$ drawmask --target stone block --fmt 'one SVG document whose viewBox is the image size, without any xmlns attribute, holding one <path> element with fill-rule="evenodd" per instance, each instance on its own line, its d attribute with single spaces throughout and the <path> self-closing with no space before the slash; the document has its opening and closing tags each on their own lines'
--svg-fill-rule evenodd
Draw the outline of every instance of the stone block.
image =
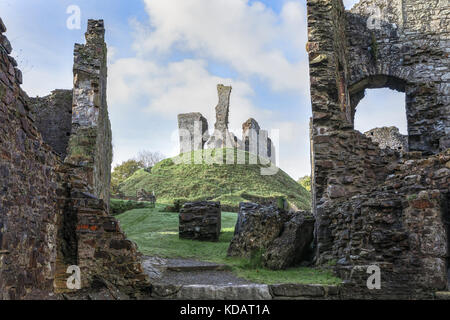
<svg viewBox="0 0 450 320">
<path fill-rule="evenodd" d="M 179 237 L 183 239 L 218 242 L 221 230 L 221 206 L 219 202 L 210 202 L 204 201 L 202 202 L 192 202 L 184 204 L 179 214 Z"/>
</svg>

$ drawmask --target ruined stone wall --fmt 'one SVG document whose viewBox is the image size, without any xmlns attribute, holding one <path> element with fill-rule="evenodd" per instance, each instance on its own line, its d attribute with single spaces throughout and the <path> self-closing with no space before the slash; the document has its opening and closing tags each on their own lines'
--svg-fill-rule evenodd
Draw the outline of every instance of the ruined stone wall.
<svg viewBox="0 0 450 320">
<path fill-rule="evenodd" d="M 228 127 L 229 121 L 230 98 L 232 87 L 219 84 L 217 87 L 219 100 L 216 110 L 216 120 L 214 132 L 210 135 L 208 129 L 208 121 L 199 113 L 178 114 L 178 122 L 180 145 L 180 154 L 204 149 L 205 147 L 210 149 L 229 148 L 243 150 L 256 155 L 259 155 L 261 163 L 265 164 L 269 161 L 276 165 L 276 152 L 275 145 L 269 137 L 268 131 L 261 129 L 258 123 L 255 119 L 251 118 L 244 123 L 242 127 L 242 140 L 236 137 L 234 133 L 230 132 Z"/>
<path fill-rule="evenodd" d="M 68 143 L 71 135 L 72 117 L 72 101 L 73 99 L 72 90 L 54 90 L 50 95 L 40 98 L 30 98 L 30 106 L 32 114 L 35 120 L 35 124 L 41 134 L 45 142 L 51 146 L 55 152 L 61 155 L 62 159 L 66 158 Z"/>
<path fill-rule="evenodd" d="M 58 194 L 60 190 L 60 180 L 57 170 L 59 164 L 57 156 L 43 140 L 30 117 L 30 108 L 27 95 L 20 89 L 21 74 L 14 60 L 10 55 L 12 48 L 5 35 L 6 29 L 0 18 L 0 210 L 0 299 L 48 298 L 52 291 L 55 268 L 57 237 L 57 224 L 60 213 L 58 202 Z"/>
<path fill-rule="evenodd" d="M 449 131 L 448 69 L 449 65 L 448 48 L 449 31 L 448 22 L 449 7 L 442 1 L 409 0 L 397 1 L 362 1 L 349 12 L 345 12 L 342 0 L 308 0 L 309 41 L 307 47 L 310 59 L 311 92 L 313 116 L 311 126 L 311 139 L 314 213 L 316 217 L 316 263 L 322 264 L 336 263 L 336 271 L 354 287 L 346 293 L 361 297 L 410 297 L 445 288 L 447 272 L 443 256 L 447 247 L 446 233 L 443 228 L 441 199 L 449 186 L 447 155 Z M 410 149 L 424 152 L 403 155 L 391 149 L 381 149 L 377 143 L 354 129 L 354 117 L 358 103 L 364 96 L 364 89 L 384 87 L 406 92 L 406 97 Z M 372 264 L 383 265 L 383 290 L 367 291 L 367 266 Z M 367 26 L 373 13 L 370 5 L 377 5 L 381 11 L 380 28 L 372 30 Z M 429 201 L 417 208 L 407 200 L 420 196 Z M 428 243 L 428 249 L 417 249 L 417 243 Z M 441 151 L 445 153 L 427 159 L 421 158 Z M 416 157 L 415 162 L 407 157 Z"/>
<path fill-rule="evenodd" d="M 80 137 L 80 131 L 75 131 L 70 150 L 71 159 L 79 159 L 74 156 L 84 147 L 96 161 L 105 161 L 94 166 L 92 171 L 88 162 L 72 164 L 62 162 L 60 158 L 44 140 L 34 123 L 28 96 L 20 89 L 21 75 L 14 60 L 10 55 L 12 48 L 4 34 L 6 30 L 0 18 L 0 124 L 0 256 L 0 299 L 60 299 L 62 294 L 85 299 L 95 290 L 103 290 L 100 298 L 141 298 L 148 293 L 149 285 L 147 276 L 142 271 L 140 257 L 135 244 L 127 239 L 116 219 L 109 215 L 106 203 L 93 195 L 97 185 L 93 184 L 97 168 L 110 167 L 111 161 L 108 153 L 111 142 L 105 96 L 98 94 L 106 89 L 106 78 L 97 83 L 95 78 L 81 83 L 81 87 L 92 93 L 86 104 L 76 104 L 76 114 L 85 116 L 75 117 L 75 129 L 86 129 L 86 116 L 96 115 L 91 118 L 102 126 L 89 127 L 91 135 Z M 81 270 L 82 290 L 76 293 L 67 288 L 67 266 L 78 265 Z M 104 26 L 90 20 L 89 29 L 95 36 L 88 32 L 88 42 L 93 45 Z M 104 48 L 103 45 L 81 53 L 95 55 L 83 57 L 92 65 L 101 66 L 95 58 L 99 52 L 95 48 Z M 101 98 L 103 109 L 99 110 L 89 104 L 90 98 L 97 99 Z M 109 189 L 109 182 L 103 179 L 104 187 Z M 104 87 L 102 91 L 96 89 L 99 83 Z M 98 74 L 105 74 L 101 67 Z M 90 89 L 85 89 L 87 84 L 91 85 Z"/>
<path fill-rule="evenodd" d="M 429 154 L 443 151 L 450 146 L 450 69 L 449 65 L 450 43 L 450 8 L 447 0 L 365 0 L 356 5 L 351 11 L 346 13 L 350 76 L 348 80 L 349 89 L 352 96 L 352 107 L 355 108 L 360 99 L 364 96 L 364 89 L 386 87 L 406 93 L 406 104 L 410 149 L 416 151 L 423 151 Z M 368 28 L 368 22 L 374 22 L 373 27 Z"/>
<path fill-rule="evenodd" d="M 186 114 L 182 114 L 178 115 L 178 122 L 180 141 L 180 154 L 193 151 L 203 150 L 205 145 L 209 138 L 208 125 L 207 119 L 203 117 L 200 113 L 190 113 Z"/>
<path fill-rule="evenodd" d="M 409 150 L 408 140 L 408 136 L 402 135 L 397 127 L 384 127 L 380 128 L 376 128 L 369 131 L 364 134 L 374 142 L 378 143 L 381 149 L 390 148 L 393 150 L 396 150 L 400 152 L 408 152 Z"/>
<path fill-rule="evenodd" d="M 425 159 L 411 159 L 418 154 L 410 153 L 395 166 L 385 182 L 371 188 L 368 192 L 359 194 L 349 199 L 343 199 L 326 203 L 323 210 L 327 212 L 330 220 L 330 232 L 332 239 L 332 247 L 328 252 L 335 262 L 338 275 L 349 283 L 343 297 L 357 296 L 361 298 L 375 297 L 392 299 L 403 298 L 432 297 L 433 292 L 447 289 L 448 230 L 444 221 L 445 211 L 444 207 L 450 184 L 450 150 L 448 152 Z M 378 265 L 382 273 L 382 290 L 367 290 L 366 283 L 368 277 L 367 271 L 368 265 Z M 327 259 L 323 254 L 320 259 Z"/>
<path fill-rule="evenodd" d="M 109 204 L 112 154 L 112 135 L 106 99 L 107 75 L 107 49 L 104 39 L 105 30 L 103 20 L 89 20 L 85 45 L 76 44 L 74 55 L 74 79 L 72 125 L 72 134 L 69 142 L 68 155 L 65 162 L 80 167 L 78 174 L 84 177 L 91 187 L 94 195 Z"/>
</svg>

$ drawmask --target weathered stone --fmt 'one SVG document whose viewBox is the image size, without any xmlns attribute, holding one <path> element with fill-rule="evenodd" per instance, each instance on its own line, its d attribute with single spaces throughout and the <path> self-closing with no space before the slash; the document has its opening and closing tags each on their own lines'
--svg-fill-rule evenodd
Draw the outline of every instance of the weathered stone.
<svg viewBox="0 0 450 320">
<path fill-rule="evenodd" d="M 30 107 L 34 117 L 36 126 L 42 135 L 43 139 L 47 143 L 64 159 L 67 154 L 67 150 L 72 128 L 72 102 L 73 98 L 72 94 L 72 90 L 54 90 L 51 95 L 41 98 L 30 98 Z"/>
<path fill-rule="evenodd" d="M 230 96 L 231 95 L 232 87 L 230 86 L 218 85 L 217 87 L 219 99 L 219 103 L 216 107 L 216 118 L 215 129 L 222 132 L 228 129 L 229 119 Z"/>
<path fill-rule="evenodd" d="M 154 207 L 156 203 L 156 197 L 154 193 L 155 192 L 151 193 L 147 192 L 143 189 L 139 190 L 137 192 L 136 198 L 137 196 L 137 201 L 146 202 L 150 202 L 152 205 Z"/>
<path fill-rule="evenodd" d="M 204 241 L 218 241 L 221 230 L 221 207 L 219 202 L 208 202 L 205 201 L 201 202 L 192 202 L 184 204 L 184 205 L 180 211 L 179 218 L 179 234 L 180 238 Z"/>
<path fill-rule="evenodd" d="M 0 131 L 0 190 L 0 295 L 0 299 L 58 299 L 62 293 L 65 298 L 109 298 L 120 299 L 128 294 L 138 298 L 149 286 L 148 279 L 141 269 L 140 256 L 134 243 L 126 239 L 120 228 L 118 221 L 109 215 L 105 202 L 91 193 L 102 194 L 95 188 L 100 185 L 109 190 L 109 181 L 96 171 L 110 167 L 110 157 L 102 158 L 103 148 L 107 149 L 112 137 L 108 134 L 107 109 L 103 108 L 103 123 L 98 127 L 86 129 L 87 135 L 75 138 L 79 146 L 87 147 L 89 154 L 99 164 L 92 166 L 74 166 L 63 162 L 50 145 L 46 144 L 34 125 L 32 118 L 37 118 L 41 131 L 46 133 L 58 118 L 70 118 L 70 113 L 58 104 L 54 109 L 54 114 L 40 110 L 33 116 L 30 112 L 30 101 L 20 87 L 20 79 L 14 65 L 15 60 L 0 52 L 0 122 L 9 124 Z M 90 21 L 87 36 L 89 49 L 80 59 L 90 66 L 91 58 L 104 51 L 96 49 L 107 48 L 101 36 L 104 32 L 102 21 Z M 82 276 L 82 291 L 75 293 L 69 292 L 66 283 L 68 277 L 67 268 L 72 265 L 80 266 Z M 53 141 L 47 136 L 48 141 L 55 146 L 64 145 L 59 136 Z M 82 114 L 90 103 L 76 106 Z M 99 291 L 95 289 L 100 281 L 105 288 Z M 81 149 L 71 148 L 72 156 Z M 106 69 L 106 59 L 99 66 Z M 40 101 L 47 107 L 47 97 Z M 89 138 L 102 136 L 96 141 Z M 106 72 L 102 80 L 106 84 Z M 87 70 L 83 69 L 82 75 L 86 75 Z M 1 83 L 9 83 L 6 88 Z M 68 135 L 66 130 L 60 134 Z M 61 114 L 66 112 L 69 116 Z"/>
<path fill-rule="evenodd" d="M 308 49 L 310 61 L 311 91 L 313 116 L 311 124 L 313 209 L 316 220 L 316 259 L 318 266 L 336 262 L 335 271 L 346 283 L 343 297 L 374 298 L 431 297 L 434 290 L 446 288 L 448 245 L 450 230 L 441 217 L 448 217 L 448 203 L 449 177 L 444 167 L 449 155 L 448 135 L 450 128 L 447 69 L 441 66 L 450 64 L 446 38 L 450 30 L 450 25 L 444 23 L 450 14 L 450 8 L 440 1 L 416 0 L 362 0 L 347 12 L 341 0 L 308 1 Z M 407 152 L 405 141 L 395 129 L 385 129 L 369 132 L 367 136 L 353 129 L 358 104 L 364 97 L 366 89 L 385 87 L 405 93 L 409 149 L 414 152 Z M 381 290 L 366 290 L 367 266 L 382 263 L 383 284 Z M 374 18 L 374 8 L 380 12 Z"/>
<path fill-rule="evenodd" d="M 75 44 L 73 69 L 74 73 L 73 104 L 72 113 L 72 128 L 65 162 L 69 164 L 79 166 L 80 170 L 79 174 L 84 180 L 89 182 L 95 196 L 103 200 L 109 207 L 112 153 L 112 134 L 108 111 L 106 91 L 107 77 L 107 48 L 104 40 L 105 32 L 103 20 L 88 20 L 88 29 L 86 35 L 86 45 Z"/>
<path fill-rule="evenodd" d="M 3 22 L 1 18 L 0 19 L 0 33 L 4 33 L 8 30 L 7 29 Z"/>
<path fill-rule="evenodd" d="M 256 155 L 258 154 L 259 144 L 259 139 L 260 127 L 258 123 L 255 119 L 251 118 L 245 122 L 242 127 L 243 129 L 242 137 L 245 147 L 245 151 Z"/>
<path fill-rule="evenodd" d="M 178 115 L 178 123 L 180 138 L 180 154 L 184 153 L 204 149 L 204 144 L 208 141 L 209 137 L 208 128 L 208 124 L 207 119 L 203 117 L 200 113 L 190 113 L 186 114 L 182 114 Z"/>
<path fill-rule="evenodd" d="M 281 234 L 284 224 L 288 219 L 288 215 L 274 206 L 263 206 L 253 203 L 241 203 L 240 205 L 238 218 L 235 229 L 235 233 L 228 250 L 228 256 L 249 257 L 256 252 L 264 250 L 269 247 L 276 238 Z"/>
<path fill-rule="evenodd" d="M 408 137 L 404 135 L 400 134 L 399 129 L 395 127 L 385 127 L 381 128 L 372 129 L 364 134 L 369 137 L 372 141 L 378 143 L 381 149 L 390 148 L 393 150 L 396 150 L 400 152 L 409 152 L 408 143 Z"/>
<path fill-rule="evenodd" d="M 235 234 L 228 250 L 228 256 L 234 256 L 250 258 L 256 254 L 260 254 L 263 265 L 271 269 L 284 269 L 296 265 L 308 259 L 311 252 L 311 247 L 313 239 L 314 223 L 314 219 L 306 212 L 289 213 L 279 209 L 275 206 L 264 206 L 252 203 L 241 203 L 239 213 L 238 220 L 235 229 Z"/>
<path fill-rule="evenodd" d="M 297 265 L 303 261 L 308 261 L 309 255 L 311 256 L 315 221 L 311 214 L 306 212 L 297 212 L 291 216 L 290 220 L 284 224 L 283 230 L 280 236 L 273 241 L 264 253 L 263 256 L 264 265 L 273 270 L 279 270 L 288 268 Z"/>
<path fill-rule="evenodd" d="M 257 300 L 272 300 L 268 285 L 249 284 L 251 285 L 229 285 L 225 286 L 213 285 L 192 285 L 182 286 L 173 298 L 184 300 Z"/>
<path fill-rule="evenodd" d="M 326 292 L 323 286 L 319 285 L 314 285 L 292 284 L 282 284 L 278 285 L 271 285 L 270 288 L 272 292 L 275 296 L 292 297 L 325 297 Z"/>
</svg>

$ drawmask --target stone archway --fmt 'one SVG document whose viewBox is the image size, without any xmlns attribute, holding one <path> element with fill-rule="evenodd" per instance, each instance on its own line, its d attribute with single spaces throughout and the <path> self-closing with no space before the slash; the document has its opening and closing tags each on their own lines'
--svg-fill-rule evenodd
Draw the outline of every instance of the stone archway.
<svg viewBox="0 0 450 320">
<path fill-rule="evenodd" d="M 450 14 L 450 9 L 439 0 L 363 0 L 349 11 L 345 10 L 342 0 L 307 0 L 309 38 L 307 48 L 310 60 L 312 113 L 311 130 L 313 210 L 316 217 L 316 261 L 320 266 L 334 260 L 336 273 L 353 285 L 350 295 L 390 298 L 411 296 L 429 293 L 447 287 L 447 237 L 442 219 L 443 212 L 442 195 L 448 192 L 450 149 L 450 77 L 446 68 L 450 62 L 446 47 L 445 34 L 450 34 L 450 25 L 442 23 Z M 410 149 L 414 152 L 403 155 L 391 149 L 383 150 L 369 138 L 354 129 L 355 111 L 367 88 L 385 88 L 404 92 L 406 96 L 406 108 Z M 376 264 L 383 269 L 383 290 L 369 292 L 366 286 L 366 265 Z M 377 28 L 371 28 L 367 22 L 373 17 L 373 6 L 380 8 Z"/>
</svg>

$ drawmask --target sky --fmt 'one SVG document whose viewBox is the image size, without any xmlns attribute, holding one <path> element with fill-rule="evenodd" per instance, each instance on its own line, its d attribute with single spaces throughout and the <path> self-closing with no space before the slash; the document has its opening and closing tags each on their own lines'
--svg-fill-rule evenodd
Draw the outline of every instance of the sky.
<svg viewBox="0 0 450 320">
<path fill-rule="evenodd" d="M 18 62 L 24 78 L 23 89 L 31 96 L 45 96 L 55 89 L 72 89 L 73 43 L 83 43 L 88 18 L 104 19 L 108 49 L 108 104 L 113 133 L 114 165 L 134 157 L 142 150 L 158 151 L 167 156 L 176 156 L 179 150 L 177 124 L 178 113 L 200 112 L 208 119 L 210 128 L 214 126 L 217 101 L 217 84 L 231 85 L 230 130 L 240 137 L 243 123 L 251 117 L 256 119 L 262 128 L 279 135 L 277 146 L 279 167 L 296 179 L 310 173 L 309 121 L 311 114 L 308 61 L 305 46 L 307 39 L 306 0 L 60 0 L 0 0 L 0 15 L 8 29 L 7 35 L 14 49 L 12 54 Z M 355 128 L 366 132 L 374 127 L 396 125 L 406 134 L 405 95 L 388 89 L 367 90 L 366 98 L 358 105 Z M 71 14 L 66 11 L 72 5 L 79 6 L 81 15 L 81 29 L 67 28 L 67 21 Z M 358 1 L 344 1 L 348 9 Z"/>
</svg>

